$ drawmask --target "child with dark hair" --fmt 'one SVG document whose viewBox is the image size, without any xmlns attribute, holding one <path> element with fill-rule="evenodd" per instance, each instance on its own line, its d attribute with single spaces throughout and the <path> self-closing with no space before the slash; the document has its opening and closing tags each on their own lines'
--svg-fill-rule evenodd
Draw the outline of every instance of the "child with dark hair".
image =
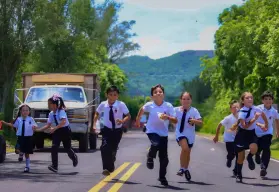
<svg viewBox="0 0 279 192">
<path fill-rule="evenodd" d="M 202 125 L 202 119 L 198 110 L 195 108 L 191 106 L 192 102 L 192 96 L 191 94 L 187 92 L 183 92 L 180 97 L 180 100 L 181 106 L 177 107 L 175 107 L 175 113 L 177 120 L 178 118 L 178 122 L 176 125 L 176 139 L 178 144 L 181 148 L 180 159 L 180 169 L 177 173 L 177 175 L 181 176 L 185 175 L 186 180 L 190 181 L 191 179 L 191 175 L 189 169 L 191 150 L 194 144 L 195 140 L 195 125 Z"/>
<path fill-rule="evenodd" d="M 233 175 L 236 176 L 237 155 L 237 154 L 235 151 L 235 142 L 234 144 L 235 136 L 235 132 L 231 131 L 230 129 L 236 122 L 237 124 L 238 118 L 239 102 L 235 100 L 234 100 L 229 103 L 230 107 L 231 114 L 225 117 L 218 125 L 216 130 L 216 134 L 213 140 L 215 143 L 218 142 L 219 134 L 221 128 L 223 125 L 225 129 L 224 132 L 224 142 L 226 143 L 227 155 L 227 162 L 226 164 L 228 168 L 230 168 L 232 163 L 232 161 L 236 156 L 236 160 L 235 165 L 233 171 Z"/>
<path fill-rule="evenodd" d="M 16 134 L 18 138 L 18 142 L 21 154 L 25 154 L 26 162 L 26 167 L 24 168 L 24 172 L 29 172 L 30 170 L 30 154 L 33 154 L 33 147 L 32 138 L 35 128 L 36 130 L 37 125 L 32 117 L 30 116 L 31 110 L 29 106 L 25 104 L 24 104 L 19 107 L 19 110 L 16 118 L 12 124 L 7 123 L 3 121 L 2 122 L 8 126 L 16 128 Z"/>
<path fill-rule="evenodd" d="M 101 131 L 102 135 L 102 143 L 100 148 L 103 166 L 103 175 L 110 175 L 115 169 L 114 161 L 116 161 L 116 157 L 118 146 L 121 140 L 123 132 L 123 124 L 127 122 L 131 117 L 128 109 L 125 103 L 118 100 L 119 94 L 120 92 L 116 86 L 110 86 L 106 91 L 107 100 L 100 103 L 100 104 L 96 110 L 94 118 L 94 124 L 93 126 L 96 130 L 96 123 L 101 113 L 104 113 L 104 127 Z"/>
<path fill-rule="evenodd" d="M 255 159 L 257 164 L 261 164 L 261 169 L 260 176 L 262 177 L 266 176 L 271 154 L 270 148 L 272 140 L 274 127 L 273 129 L 273 125 L 275 119 L 276 135 L 278 139 L 279 137 L 279 115 L 277 110 L 272 107 L 274 97 L 271 91 L 265 91 L 262 95 L 261 97 L 263 105 L 256 106 L 261 109 L 266 116 L 268 120 L 268 125 L 267 129 L 263 129 L 265 128 L 264 124 L 264 120 L 260 117 L 257 122 L 257 126 L 255 130 L 258 138 L 258 150 L 256 154 Z"/>
<path fill-rule="evenodd" d="M 140 128 L 140 119 L 144 112 L 149 112 L 149 117 L 147 121 L 146 129 L 146 133 L 151 143 L 151 146 L 148 153 L 147 158 L 147 166 L 150 170 L 154 168 L 154 160 L 157 156 L 157 152 L 159 152 L 159 159 L 160 163 L 159 178 L 158 180 L 160 181 L 162 185 L 167 186 L 168 182 L 166 178 L 167 168 L 169 162 L 168 155 L 168 129 L 169 123 L 177 123 L 177 120 L 175 116 L 175 112 L 172 104 L 164 101 L 164 88 L 160 84 L 151 88 L 151 95 L 153 101 L 147 103 L 139 110 L 138 115 L 136 119 L 136 126 Z"/>
<path fill-rule="evenodd" d="M 61 141 L 62 141 L 64 149 L 66 149 L 69 157 L 73 162 L 73 166 L 76 167 L 78 163 L 78 158 L 71 146 L 71 132 L 68 119 L 65 110 L 66 107 L 64 103 L 62 98 L 57 94 L 55 94 L 50 98 L 48 100 L 49 106 L 51 110 L 49 114 L 47 125 L 36 131 L 43 131 L 50 128 L 50 132 L 52 135 L 52 144 L 51 153 L 52 161 L 52 165 L 48 166 L 48 169 L 54 172 L 58 172 L 58 151 Z M 53 128 L 52 125 L 54 122 L 55 126 Z"/>
</svg>

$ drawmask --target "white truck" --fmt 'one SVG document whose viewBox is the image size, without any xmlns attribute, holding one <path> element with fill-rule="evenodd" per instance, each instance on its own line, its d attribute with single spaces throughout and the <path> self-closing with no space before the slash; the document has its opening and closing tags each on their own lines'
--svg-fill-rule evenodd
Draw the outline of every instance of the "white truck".
<svg viewBox="0 0 279 192">
<path fill-rule="evenodd" d="M 100 104 L 100 94 L 99 77 L 95 74 L 82 74 L 48 73 L 22 73 L 22 89 L 17 89 L 15 93 L 15 101 L 17 106 L 14 110 L 14 118 L 16 117 L 19 104 L 25 103 L 31 107 L 31 114 L 38 125 L 40 127 L 44 126 L 47 122 L 49 111 L 48 104 L 48 100 L 55 92 L 62 96 L 66 106 L 66 112 L 69 120 L 72 133 L 72 140 L 77 140 L 79 143 L 79 152 L 87 152 L 89 147 L 91 149 L 96 149 L 97 143 L 97 132 L 93 128 L 93 120 L 96 107 Z M 44 142 L 45 138 L 51 139 L 51 133 L 50 135 L 47 130 L 44 132 L 36 132 L 34 135 L 34 146 L 38 149 L 44 148 Z"/>
</svg>

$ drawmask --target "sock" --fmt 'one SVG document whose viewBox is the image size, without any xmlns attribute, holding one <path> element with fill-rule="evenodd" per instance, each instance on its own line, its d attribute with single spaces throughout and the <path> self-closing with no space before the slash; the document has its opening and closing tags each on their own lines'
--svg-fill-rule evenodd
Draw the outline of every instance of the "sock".
<svg viewBox="0 0 279 192">
<path fill-rule="evenodd" d="M 242 170 L 243 164 L 237 164 L 237 173 L 240 174 L 242 173 Z"/>
<path fill-rule="evenodd" d="M 28 167 L 29 169 L 30 163 L 30 158 L 26 158 L 26 167 Z"/>
</svg>

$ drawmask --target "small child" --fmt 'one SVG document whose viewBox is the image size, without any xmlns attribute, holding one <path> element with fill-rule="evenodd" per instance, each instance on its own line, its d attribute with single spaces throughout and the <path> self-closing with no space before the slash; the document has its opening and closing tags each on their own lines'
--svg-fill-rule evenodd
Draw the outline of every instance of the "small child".
<svg viewBox="0 0 279 192">
<path fill-rule="evenodd" d="M 178 122 L 176 125 L 176 139 L 179 145 L 180 147 L 181 145 L 180 162 L 181 167 L 180 169 L 177 173 L 177 175 L 182 176 L 185 174 L 185 178 L 189 181 L 191 180 L 191 175 L 189 169 L 190 158 L 191 152 L 191 148 L 193 147 L 195 140 L 195 125 L 202 125 L 202 122 L 201 117 L 199 111 L 195 108 L 191 106 L 192 102 L 192 96 L 191 94 L 187 92 L 183 92 L 180 97 L 180 100 L 181 106 L 175 108 L 175 113 L 177 120 L 178 118 Z"/>
<path fill-rule="evenodd" d="M 160 181 L 162 185 L 167 186 L 168 182 L 166 178 L 167 168 L 169 162 L 168 155 L 168 130 L 169 122 L 173 123 L 177 123 L 177 120 L 175 116 L 175 112 L 173 106 L 169 103 L 164 101 L 164 89 L 161 85 L 157 85 L 151 88 L 152 102 L 147 102 L 139 111 L 136 120 L 136 125 L 139 129 L 140 125 L 140 119 L 144 112 L 149 112 L 149 117 L 147 121 L 146 129 L 146 133 L 151 143 L 151 146 L 148 153 L 147 158 L 147 168 L 152 169 L 154 168 L 154 160 L 157 155 L 158 150 L 159 152 L 159 159 L 160 163 L 159 178 L 158 180 Z"/>
<path fill-rule="evenodd" d="M 20 150 L 20 152 L 25 154 L 26 162 L 26 167 L 24 168 L 24 172 L 27 173 L 30 171 L 30 154 L 33 154 L 33 147 L 32 138 L 34 131 L 37 127 L 37 125 L 34 120 L 30 115 L 31 110 L 29 106 L 25 104 L 24 104 L 19 107 L 19 109 L 18 114 L 12 126 L 11 124 L 1 121 L 5 124 L 11 127 L 17 128 L 16 129 L 16 134 L 18 138 L 18 142 Z"/>
<path fill-rule="evenodd" d="M 52 146 L 51 151 L 52 165 L 48 166 L 49 171 L 57 172 L 58 170 L 58 151 L 61 141 L 62 141 L 64 149 L 66 149 L 69 157 L 73 162 L 73 166 L 76 167 L 78 164 L 78 158 L 71 146 L 71 130 L 69 124 L 69 123 L 65 109 L 66 107 L 62 98 L 62 97 L 57 94 L 55 94 L 50 98 L 48 99 L 49 109 L 50 107 L 51 111 L 48 118 L 47 125 L 46 125 L 41 128 L 36 130 L 37 131 L 43 131 L 50 128 L 50 132 L 52 135 Z M 51 127 L 52 124 L 55 124 L 55 126 Z"/>
<path fill-rule="evenodd" d="M 102 143 L 100 148 L 103 166 L 103 175 L 110 175 L 114 171 L 115 167 L 114 163 L 116 160 L 116 156 L 119 144 L 121 140 L 123 132 L 123 124 L 127 122 L 131 117 L 128 108 L 124 102 L 118 100 L 119 94 L 120 92 L 116 86 L 110 86 L 106 92 L 107 100 L 102 102 L 98 107 L 95 114 L 94 119 L 94 129 L 96 129 L 96 123 L 101 113 L 104 113 L 104 128 L 101 129 L 102 137 Z"/>
<path fill-rule="evenodd" d="M 258 150 L 256 154 L 255 159 L 257 164 L 261 164 L 261 169 L 260 176 L 262 177 L 266 176 L 267 172 L 266 170 L 267 170 L 269 164 L 271 153 L 270 147 L 271 145 L 273 134 L 273 123 L 275 119 L 276 134 L 278 139 L 279 133 L 279 125 L 278 127 L 279 119 L 279 115 L 277 110 L 272 107 L 274 97 L 272 93 L 269 91 L 265 91 L 262 95 L 261 97 L 263 105 L 256 106 L 261 109 L 268 119 L 268 129 L 264 130 L 264 120 L 260 117 L 258 120 L 257 125 L 258 125 L 255 130 L 258 138 Z M 260 155 L 262 151 L 262 155 L 260 157 Z"/>
<path fill-rule="evenodd" d="M 238 101 L 234 100 L 230 102 L 230 108 L 231 114 L 225 117 L 219 124 L 216 130 L 216 134 L 213 140 L 215 143 L 218 142 L 219 134 L 221 127 L 223 126 L 225 127 L 224 134 L 224 142 L 226 143 L 227 155 L 227 161 L 226 165 L 230 168 L 232 163 L 232 161 L 236 156 L 236 160 L 235 165 L 233 171 L 233 175 L 236 176 L 237 155 L 237 154 L 235 151 L 235 142 L 234 144 L 235 136 L 235 132 L 229 130 L 237 121 L 238 115 L 239 105 Z"/>
</svg>

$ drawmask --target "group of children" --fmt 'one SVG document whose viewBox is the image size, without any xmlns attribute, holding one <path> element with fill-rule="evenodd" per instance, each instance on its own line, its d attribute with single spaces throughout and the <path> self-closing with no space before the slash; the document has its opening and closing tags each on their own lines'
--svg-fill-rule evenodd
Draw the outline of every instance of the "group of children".
<svg viewBox="0 0 279 192">
<path fill-rule="evenodd" d="M 269 164 L 271 152 L 270 149 L 274 131 L 273 124 L 276 128 L 276 137 L 279 138 L 279 115 L 276 109 L 272 106 L 274 98 L 273 94 L 269 91 L 265 91 L 261 96 L 262 104 L 258 106 L 254 106 L 253 101 L 253 95 L 248 92 L 243 93 L 239 103 L 235 100 L 230 103 L 231 114 L 227 116 L 221 121 L 217 127 L 216 134 L 213 140 L 215 143 L 218 142 L 219 133 L 222 126 L 224 126 L 224 142 L 226 143 L 227 155 L 227 167 L 231 167 L 233 158 L 236 158 L 235 164 L 233 172 L 237 182 L 242 182 L 242 168 L 245 157 L 245 150 L 250 150 L 247 156 L 248 166 L 250 170 L 255 170 L 255 165 L 253 155 L 257 164 L 260 164 L 261 169 L 260 176 L 264 178 L 267 174 L 267 169 Z"/>
<path fill-rule="evenodd" d="M 187 92 L 183 92 L 180 97 L 180 107 L 174 107 L 171 103 L 164 101 L 164 87 L 159 84 L 151 88 L 151 95 L 152 101 L 145 103 L 139 110 L 136 120 L 136 126 L 140 128 L 140 122 L 141 116 L 145 113 L 149 113 L 145 131 L 150 141 L 151 145 L 147 156 L 146 165 L 148 169 L 154 169 L 154 160 L 158 154 L 160 164 L 159 175 L 158 179 L 162 185 L 167 186 L 168 182 L 166 178 L 167 168 L 169 162 L 168 155 L 168 131 L 170 123 L 175 125 L 176 129 L 175 133 L 177 142 L 181 149 L 180 156 L 180 167 L 177 173 L 178 176 L 184 176 L 190 182 L 191 177 L 189 166 L 191 150 L 195 142 L 195 125 L 202 125 L 202 118 L 198 110 L 191 106 L 192 102 L 192 95 Z M 240 105 L 237 101 L 231 101 L 230 106 L 231 114 L 223 119 L 218 126 L 214 142 L 218 142 L 218 138 L 221 127 L 225 126 L 224 138 L 227 150 L 227 167 L 231 167 L 232 161 L 236 156 L 236 161 L 233 172 L 238 181 L 242 181 L 242 167 L 245 157 L 245 150 L 250 149 L 247 159 L 249 166 L 251 170 L 255 169 L 255 164 L 253 158 L 255 154 L 257 164 L 261 164 L 261 176 L 265 176 L 270 157 L 270 148 L 273 131 L 273 119 L 278 125 L 279 119 L 278 112 L 272 107 L 273 97 L 272 93 L 266 91 L 262 96 L 263 105 L 255 107 L 253 104 L 253 97 L 251 93 L 245 92 L 241 97 Z M 62 98 L 57 95 L 53 95 L 48 101 L 49 107 L 51 111 L 48 118 L 47 125 L 39 129 L 30 114 L 30 107 L 24 104 L 19 109 L 18 116 L 12 124 L 1 121 L 5 124 L 15 128 L 20 148 L 20 152 L 25 154 L 26 160 L 26 166 L 23 172 L 29 172 L 29 166 L 30 162 L 29 155 L 33 153 L 32 136 L 34 131 L 43 131 L 50 128 L 53 143 L 51 152 L 52 164 L 47 168 L 56 173 L 58 169 L 58 148 L 62 140 L 65 149 L 67 149 L 68 155 L 73 162 L 74 168 L 78 163 L 78 158 L 71 146 L 71 131 L 65 110 L 65 106 Z M 106 91 L 107 100 L 100 103 L 95 113 L 93 127 L 96 130 L 96 123 L 101 113 L 104 113 L 104 128 L 101 129 L 102 136 L 101 153 L 104 175 L 110 175 L 115 169 L 115 165 L 117 150 L 123 133 L 122 126 L 125 122 L 129 121 L 131 117 L 128 109 L 125 103 L 118 100 L 120 92 L 116 86 L 111 86 Z M 277 138 L 279 135 L 279 126 L 277 126 Z"/>
<path fill-rule="evenodd" d="M 30 170 L 30 160 L 29 155 L 33 153 L 33 139 L 32 137 L 35 131 L 39 132 L 44 130 L 49 129 L 50 134 L 52 134 L 52 146 L 51 151 L 52 165 L 48 166 L 48 169 L 56 173 L 58 169 L 58 149 L 62 140 L 62 142 L 64 147 L 67 151 L 70 158 L 73 162 L 73 166 L 76 167 L 78 163 L 78 158 L 77 156 L 71 147 L 71 132 L 68 119 L 65 110 L 66 107 L 62 98 L 58 94 L 54 94 L 51 98 L 48 99 L 48 106 L 51 111 L 48 118 L 47 124 L 43 127 L 39 129 L 34 119 L 30 115 L 31 110 L 29 106 L 23 103 L 19 108 L 18 114 L 16 118 L 12 123 L 8 123 L 2 120 L 2 123 L 6 125 L 15 129 L 17 137 L 16 153 L 19 153 L 19 161 L 23 161 L 23 154 L 25 154 L 26 164 L 24 172 L 28 173 Z"/>
</svg>

